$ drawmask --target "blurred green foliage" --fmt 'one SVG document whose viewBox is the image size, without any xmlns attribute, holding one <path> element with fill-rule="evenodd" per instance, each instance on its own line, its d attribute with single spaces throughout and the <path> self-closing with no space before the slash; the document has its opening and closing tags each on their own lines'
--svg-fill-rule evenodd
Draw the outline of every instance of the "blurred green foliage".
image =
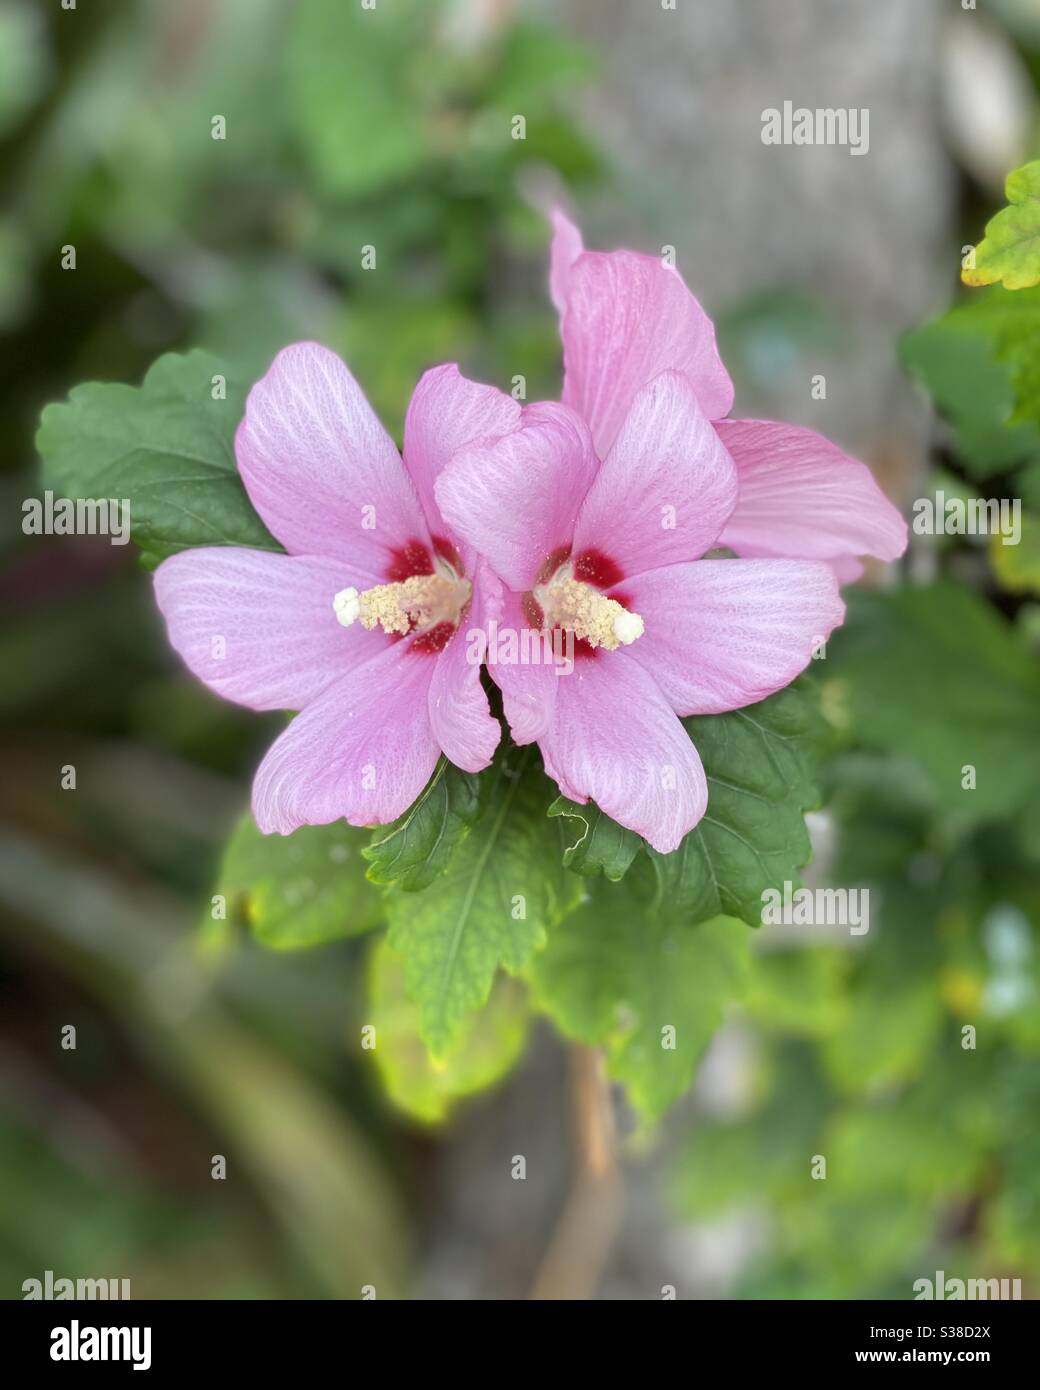
<svg viewBox="0 0 1040 1390">
<path fill-rule="evenodd" d="M 704 1116 L 672 1167 L 672 1194 L 689 1219 L 718 1221 L 749 1210 L 757 1215 L 759 1242 L 731 1291 L 746 1298 L 911 1298 L 917 1278 L 1019 1277 L 1027 1298 L 1040 1288 L 1040 665 L 1034 604 L 1036 497 L 1029 487 L 1040 457 L 1040 348 L 1035 330 L 1036 290 L 981 290 L 903 339 L 902 359 L 951 425 L 927 484 L 953 495 L 994 497 L 1025 504 L 1021 546 L 1005 547 L 1000 537 L 920 537 L 936 558 L 936 582 L 850 594 L 850 617 L 829 650 L 822 701 L 838 732 L 839 746 L 825 767 L 826 802 L 836 847 L 827 878 L 870 891 L 870 930 L 863 938 L 820 945 L 760 942 L 737 1022 L 751 1057 L 751 1084 L 729 1113 Z"/>
<path fill-rule="evenodd" d="M 702 1122 L 674 1166 L 672 1191 L 689 1217 L 719 1219 L 749 1204 L 761 1214 L 767 1238 L 734 1292 L 744 1297 L 911 1297 L 912 1282 L 939 1269 L 961 1277 L 1020 1276 L 1028 1294 L 1040 1269 L 1040 1175 L 1035 1164 L 1040 1038 L 1040 877 L 1037 858 L 1016 846 L 1011 816 L 987 830 L 956 828 L 945 811 L 950 798 L 934 793 L 912 760 L 891 749 L 843 752 L 830 767 L 841 849 L 829 877 L 870 887 L 870 932 L 860 943 L 764 951 L 754 958 L 743 1025 L 751 1041 L 754 1083 L 738 1114 Z M 826 1160 L 825 1178 L 811 1175 L 819 1156 Z"/>
</svg>

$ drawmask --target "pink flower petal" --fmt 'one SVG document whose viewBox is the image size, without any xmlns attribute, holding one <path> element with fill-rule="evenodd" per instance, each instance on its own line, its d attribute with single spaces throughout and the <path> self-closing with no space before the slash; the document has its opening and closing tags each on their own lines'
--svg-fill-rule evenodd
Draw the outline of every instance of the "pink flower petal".
<svg viewBox="0 0 1040 1390">
<path fill-rule="evenodd" d="M 592 799 L 607 815 L 645 837 L 661 853 L 671 852 L 703 815 L 707 804 L 707 785 L 702 765 L 694 745 L 650 675 L 626 652 L 615 651 L 577 662 L 573 675 L 559 678 L 553 726 L 540 741 L 545 765 L 566 795 L 580 801 Z"/>
<path fill-rule="evenodd" d="M 394 561 L 394 551 L 413 541 L 429 549 L 430 537 L 418 498 L 394 444 L 371 409 L 353 376 L 336 354 L 316 343 L 299 343 L 280 351 L 263 379 L 251 389 L 235 445 L 239 469 L 250 498 L 270 530 L 291 554 L 319 554 L 339 557 L 384 580 Z"/>
<path fill-rule="evenodd" d="M 759 420 L 720 421 L 716 427 L 738 468 L 739 486 L 737 505 L 719 541 L 741 555 L 843 560 L 868 554 L 891 561 L 905 552 L 908 527 L 896 508 L 884 496 L 869 469 L 819 434 L 798 426 Z M 840 571 L 843 580 L 851 575 L 847 562 Z"/>
<path fill-rule="evenodd" d="M 591 549 L 607 555 L 625 575 L 699 557 L 716 542 L 731 513 L 737 497 L 737 470 L 702 409 L 686 376 L 672 371 L 661 373 L 636 396 L 608 456 L 603 463 L 579 512 L 574 538 L 575 557 Z"/>
<path fill-rule="evenodd" d="M 255 820 L 262 833 L 289 834 L 300 826 L 326 824 L 344 818 L 354 825 L 387 824 L 409 807 L 428 781 L 440 752 L 427 715 L 427 694 L 435 669 L 435 659 L 409 651 L 403 642 L 390 645 L 374 658 L 334 684 L 290 723 L 265 756 L 254 779 L 252 804 Z"/>
<path fill-rule="evenodd" d="M 864 574 L 864 567 L 862 563 L 853 557 L 845 556 L 840 556 L 826 562 L 834 573 L 840 585 L 843 585 L 857 581 Z"/>
<path fill-rule="evenodd" d="M 626 250 L 610 253 L 584 252 L 573 262 L 566 277 L 566 299 L 562 323 L 564 354 L 564 399 L 590 424 L 598 456 L 607 454 L 638 391 L 662 371 L 672 369 L 686 373 L 709 420 L 724 418 L 733 405 L 733 385 L 717 351 L 713 324 L 676 271 L 658 259 Z M 554 266 L 554 284 L 560 288 L 565 280 L 558 264 Z M 568 253 L 565 239 L 558 255 L 562 263 Z"/>
<path fill-rule="evenodd" d="M 842 620 L 845 612 L 831 566 L 814 561 L 721 559 L 672 566 L 640 575 L 624 585 L 630 606 L 642 616 L 646 631 L 626 652 L 650 673 L 673 709 L 680 715 L 718 713 L 753 704 L 789 684 L 810 662 L 814 650 Z"/>
<path fill-rule="evenodd" d="M 514 742 L 521 745 L 530 743 L 541 737 L 549 728 L 554 710 L 558 684 L 566 678 L 549 663 L 522 663 L 518 661 L 495 660 L 490 649 L 487 664 L 489 672 L 503 693 L 503 708 Z M 497 617 L 498 629 L 496 640 L 500 654 L 508 654 L 506 633 L 515 633 L 516 650 L 520 652 L 520 635 L 529 625 L 522 609 L 520 595 L 504 590 L 500 612 Z"/>
<path fill-rule="evenodd" d="M 358 624 L 348 630 L 338 622 L 333 609 L 334 594 L 348 586 L 368 582 L 341 561 L 324 558 L 296 557 L 227 546 L 186 550 L 164 561 L 153 576 L 157 603 L 166 621 L 170 642 L 194 674 L 222 697 L 255 709 L 301 709 L 333 682 L 376 654 L 388 643 L 381 631 L 367 632 Z"/>
<path fill-rule="evenodd" d="M 560 209 L 554 209 L 550 215 L 553 232 L 550 254 L 550 292 L 553 303 L 560 315 L 564 315 L 569 289 L 571 268 L 584 249 L 581 232 Z"/>
<path fill-rule="evenodd" d="M 435 482 L 452 455 L 464 446 L 510 433 L 520 425 L 521 408 L 518 403 L 495 387 L 472 382 L 463 376 L 455 364 L 446 364 L 428 370 L 420 380 L 411 399 L 404 426 L 404 462 L 421 500 L 432 534 L 438 534 L 444 526 L 434 494 Z M 472 574 L 472 556 L 467 556 L 466 572 Z"/>
<path fill-rule="evenodd" d="M 436 482 L 435 493 L 443 516 L 458 534 L 477 549 L 506 584 L 519 592 L 529 589 L 551 554 L 570 547 L 574 519 L 597 466 L 587 427 L 573 411 L 558 403 L 537 403 L 523 409 L 520 428 L 489 445 L 467 447 L 453 457 Z"/>
<path fill-rule="evenodd" d="M 480 648 L 471 638 L 472 633 L 486 629 L 489 611 L 497 613 L 500 609 L 501 585 L 485 564 L 480 562 L 469 614 L 445 648 L 437 655 L 428 695 L 428 707 L 433 735 L 446 756 L 465 771 L 476 772 L 489 765 L 501 736 L 501 725 L 491 714 L 486 694 L 480 680 Z"/>
</svg>

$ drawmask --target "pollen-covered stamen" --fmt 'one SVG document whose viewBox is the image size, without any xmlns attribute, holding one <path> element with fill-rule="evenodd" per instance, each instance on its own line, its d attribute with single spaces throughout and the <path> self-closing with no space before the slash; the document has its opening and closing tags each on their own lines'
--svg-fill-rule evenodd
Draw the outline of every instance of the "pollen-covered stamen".
<svg viewBox="0 0 1040 1390">
<path fill-rule="evenodd" d="M 613 650 L 619 646 L 631 644 L 643 634 L 644 624 L 641 616 L 628 610 L 619 602 L 604 595 L 591 585 L 573 578 L 569 565 L 565 567 L 546 583 L 535 587 L 532 593 L 543 611 L 545 628 L 560 627 L 571 631 L 590 646 Z"/>
<path fill-rule="evenodd" d="M 446 622 L 456 628 L 471 597 L 472 587 L 468 579 L 438 573 L 423 575 L 414 575 L 402 581 L 378 585 L 361 592 L 354 588 L 343 589 L 334 596 L 333 605 L 338 621 L 346 627 L 359 620 L 363 627 L 370 630 L 380 625 L 387 634 L 421 633 Z"/>
</svg>

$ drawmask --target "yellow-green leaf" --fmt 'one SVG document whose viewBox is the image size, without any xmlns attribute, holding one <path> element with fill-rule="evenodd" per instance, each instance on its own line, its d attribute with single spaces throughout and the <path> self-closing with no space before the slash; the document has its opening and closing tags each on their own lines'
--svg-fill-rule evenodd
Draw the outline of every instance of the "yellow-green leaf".
<svg viewBox="0 0 1040 1390">
<path fill-rule="evenodd" d="M 962 282 L 973 287 L 1002 283 L 1008 290 L 1021 289 L 1040 284 L 1040 161 L 1034 161 L 1013 171 L 1007 177 L 1005 188 L 1009 206 L 1001 210 L 988 222 L 984 239 L 975 249 L 974 266 L 962 270 Z"/>
<path fill-rule="evenodd" d="M 239 822 L 226 848 L 218 879 L 203 919 L 204 938 L 214 944 L 228 924 L 246 926 L 262 944 L 278 949 L 293 949 L 361 934 L 385 921 L 382 892 L 365 879 L 362 851 L 368 833 L 341 821 L 327 826 L 303 826 L 289 836 L 262 835 L 248 811 Z"/>
<path fill-rule="evenodd" d="M 420 1121 L 431 1124 L 443 1121 L 456 1101 L 490 1087 L 508 1073 L 521 1054 L 526 1040 L 529 1017 L 525 992 L 519 983 L 500 973 L 485 1008 L 467 1018 L 453 1045 L 439 1062 L 431 1060 L 421 1036 L 419 1008 L 406 995 L 404 962 L 381 936 L 374 946 L 369 959 L 367 1022 L 374 1026 L 372 1057 L 390 1101 Z"/>
<path fill-rule="evenodd" d="M 1016 544 L 1004 544 L 1007 538 L 996 532 L 990 536 L 988 547 L 992 567 L 1002 587 L 1011 593 L 1040 593 L 1040 518 L 1035 514 L 1026 512 L 1021 515 L 1021 532 Z"/>
</svg>

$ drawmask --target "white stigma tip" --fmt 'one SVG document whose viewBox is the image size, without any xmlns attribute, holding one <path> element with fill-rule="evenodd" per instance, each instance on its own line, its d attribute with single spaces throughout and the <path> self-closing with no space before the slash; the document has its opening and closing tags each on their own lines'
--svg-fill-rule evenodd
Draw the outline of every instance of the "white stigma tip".
<svg viewBox="0 0 1040 1390">
<path fill-rule="evenodd" d="M 613 633 L 622 645 L 629 645 L 643 635 L 644 625 L 642 618 L 638 614 L 624 611 L 615 616 L 613 623 Z"/>
<path fill-rule="evenodd" d="M 336 593 L 333 599 L 333 606 L 338 622 L 344 626 L 350 626 L 357 620 L 360 614 L 360 600 L 358 590 L 352 586 Z"/>
</svg>

